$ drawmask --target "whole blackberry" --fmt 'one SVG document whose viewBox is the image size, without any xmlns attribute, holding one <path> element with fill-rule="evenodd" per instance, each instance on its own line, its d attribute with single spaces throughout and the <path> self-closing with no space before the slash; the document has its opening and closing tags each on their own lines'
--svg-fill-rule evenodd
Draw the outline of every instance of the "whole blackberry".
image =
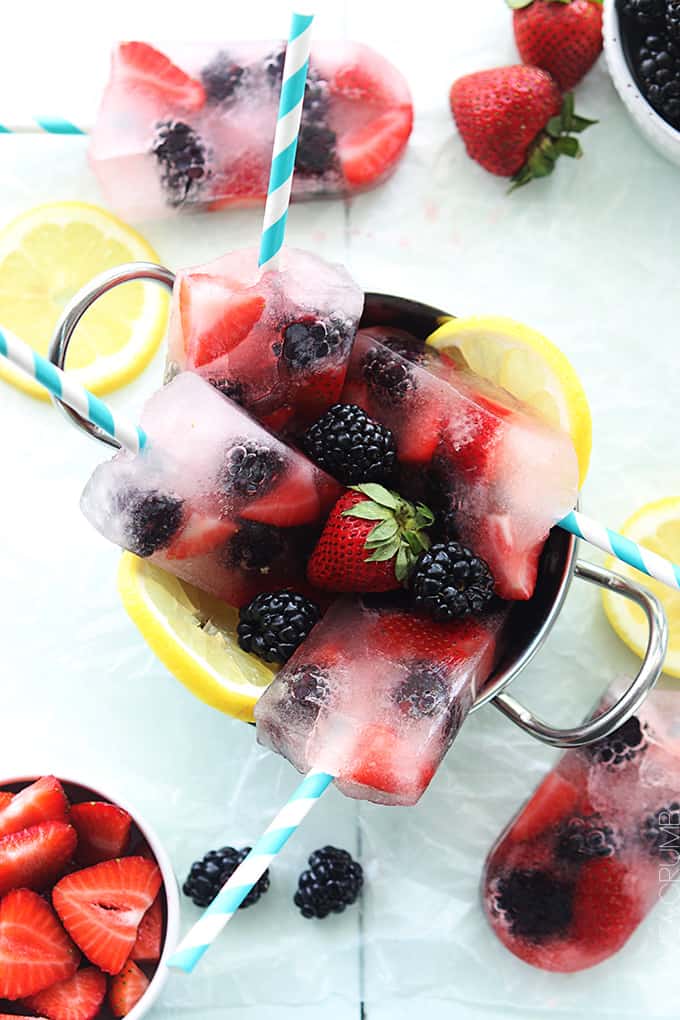
<svg viewBox="0 0 680 1020">
<path fill-rule="evenodd" d="M 231 538 L 227 544 L 222 558 L 226 566 L 248 571 L 256 571 L 265 573 L 284 552 L 286 544 L 281 530 L 275 526 L 257 522 L 243 521 L 238 530 Z"/>
<path fill-rule="evenodd" d="M 497 880 L 494 894 L 493 907 L 496 913 L 503 918 L 512 934 L 537 942 L 544 938 L 563 933 L 569 928 L 573 914 L 573 887 L 568 883 L 557 879 L 543 871 L 532 869 L 518 869 Z"/>
<path fill-rule="evenodd" d="M 244 384 L 240 381 L 236 380 L 213 378 L 209 378 L 208 382 L 226 397 L 241 406 L 244 406 L 246 394 Z"/>
<path fill-rule="evenodd" d="M 648 35 L 638 53 L 637 63 L 642 91 L 652 106 L 673 126 L 680 128 L 680 47 L 670 40 L 659 35 Z"/>
<path fill-rule="evenodd" d="M 674 801 L 667 807 L 662 807 L 644 820 L 640 832 L 641 837 L 651 854 L 659 856 L 665 861 L 676 864 L 680 861 L 680 802 Z"/>
<path fill-rule="evenodd" d="M 205 66 L 201 72 L 201 81 L 204 87 L 208 104 L 214 104 L 222 103 L 233 96 L 242 82 L 245 73 L 244 69 L 231 59 L 228 53 L 221 50 L 209 64 Z"/>
<path fill-rule="evenodd" d="M 193 863 L 188 876 L 183 885 L 183 892 L 199 907 L 207 907 L 213 901 L 224 884 L 242 862 L 250 851 L 250 846 L 239 849 L 228 846 L 218 850 L 208 851 L 201 860 Z M 244 909 L 257 903 L 261 896 L 266 893 L 270 885 L 269 870 L 266 870 L 242 902 L 239 909 Z"/>
<path fill-rule="evenodd" d="M 415 662 L 411 667 L 407 677 L 394 692 L 393 697 L 400 711 L 410 719 L 417 720 L 438 714 L 448 701 L 449 689 L 439 670 L 429 662 Z"/>
<path fill-rule="evenodd" d="M 239 647 L 268 662 L 286 662 L 306 638 L 320 617 L 319 607 L 304 596 L 289 590 L 260 594 L 240 610 L 237 630 Z"/>
<path fill-rule="evenodd" d="M 665 15 L 666 28 L 669 36 L 676 43 L 680 43 L 680 0 L 666 0 Z"/>
<path fill-rule="evenodd" d="M 308 430 L 303 439 L 303 449 L 313 461 L 344 484 L 349 485 L 364 482 L 387 482 L 395 469 L 396 447 L 393 435 L 389 430 L 372 419 L 358 406 L 350 404 L 335 404 Z"/>
<path fill-rule="evenodd" d="M 399 405 L 416 387 L 416 383 L 407 361 L 385 347 L 377 346 L 368 351 L 363 359 L 362 374 L 371 391 L 382 404 L 389 405 Z"/>
<path fill-rule="evenodd" d="M 262 495 L 270 489 L 283 469 L 285 459 L 278 451 L 270 447 L 264 446 L 253 440 L 239 440 L 228 449 L 218 481 L 221 489 L 226 495 L 236 493 L 240 496 L 251 498 Z"/>
<path fill-rule="evenodd" d="M 308 859 L 309 868 L 301 873 L 298 882 L 298 889 L 294 896 L 294 902 L 304 918 L 324 918 L 330 913 L 340 913 L 356 901 L 363 885 L 363 870 L 360 864 L 354 860 L 347 851 L 330 846 L 326 846 L 312 853 Z"/>
<path fill-rule="evenodd" d="M 282 334 L 283 341 L 282 350 L 283 359 L 292 371 L 304 371 L 315 366 L 315 363 L 334 355 L 340 359 L 348 353 L 356 330 L 350 321 L 338 316 L 331 316 L 327 321 L 311 318 L 287 324 L 283 329 Z"/>
<path fill-rule="evenodd" d="M 166 194 L 168 203 L 171 207 L 178 207 L 199 197 L 201 187 L 209 175 L 207 168 L 207 155 L 205 146 L 199 135 L 187 124 L 181 121 L 160 121 L 156 126 L 156 134 L 151 149 L 159 166 L 161 184 Z"/>
<path fill-rule="evenodd" d="M 631 716 L 628 720 L 607 737 L 584 747 L 585 752 L 593 761 L 610 769 L 622 767 L 646 751 L 648 745 L 645 733 L 637 716 Z"/>
<path fill-rule="evenodd" d="M 664 10 L 665 0 L 622 0 L 620 9 L 623 15 L 628 18 L 636 25 L 642 28 L 662 24 L 664 17 Z"/>
<path fill-rule="evenodd" d="M 423 612 L 440 622 L 481 612 L 493 597 L 494 579 L 485 561 L 475 555 L 472 551 L 455 541 L 436 543 L 419 556 L 410 578 L 410 584 L 416 610 Z"/>
<path fill-rule="evenodd" d="M 330 691 L 330 684 L 328 675 L 324 670 L 313 664 L 304 664 L 291 671 L 287 671 L 283 679 L 292 701 L 297 707 L 310 714 L 317 715 L 321 707 L 328 699 Z"/>
<path fill-rule="evenodd" d="M 619 848 L 620 840 L 613 828 L 603 823 L 599 814 L 585 817 L 577 816 L 570 819 L 563 828 L 559 836 L 557 852 L 560 857 L 573 861 L 580 862 L 587 859 L 613 856 Z"/>
<path fill-rule="evenodd" d="M 138 556 L 145 558 L 168 545 L 182 524 L 184 512 L 184 501 L 178 496 L 156 490 L 146 491 L 134 488 L 122 491 L 115 499 L 115 511 L 120 514 L 124 530 L 126 548 Z"/>
</svg>

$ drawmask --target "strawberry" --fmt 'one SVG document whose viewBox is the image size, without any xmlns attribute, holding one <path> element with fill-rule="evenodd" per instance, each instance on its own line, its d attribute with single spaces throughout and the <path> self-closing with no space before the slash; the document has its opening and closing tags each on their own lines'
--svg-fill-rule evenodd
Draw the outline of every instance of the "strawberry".
<svg viewBox="0 0 680 1020">
<path fill-rule="evenodd" d="M 237 526 L 227 519 L 198 512 L 192 512 L 183 528 L 166 549 L 165 554 L 168 559 L 179 560 L 200 556 L 210 552 L 226 542 L 237 531 Z"/>
<path fill-rule="evenodd" d="M 551 74 L 563 92 L 570 91 L 581 80 L 594 64 L 602 49 L 602 0 L 507 0 L 508 5 L 513 11 L 513 25 L 516 42 L 522 61 L 526 64 L 542 68 Z"/>
<path fill-rule="evenodd" d="M 42 1014 L 50 1020 L 94 1020 L 98 1015 L 106 994 L 107 982 L 103 974 L 94 967 L 88 967 L 79 971 L 69 978 L 54 984 L 44 990 L 24 999 L 23 1006 Z"/>
<path fill-rule="evenodd" d="M 13 798 L 12 794 L 4 791 L 0 791 L 0 814 L 2 813 L 3 809 L 9 805 Z"/>
<path fill-rule="evenodd" d="M 574 112 L 573 96 L 569 92 L 562 101 L 557 84 L 546 71 L 522 64 L 469 74 L 455 81 L 450 92 L 450 103 L 453 116 L 469 155 L 489 172 L 512 179 L 513 189 L 552 172 L 559 156 L 579 157 L 583 154 L 579 142 L 570 132 L 579 133 L 595 122 L 578 116 Z"/>
<path fill-rule="evenodd" d="M 46 822 L 0 838 L 0 897 L 15 888 L 24 887 L 39 890 L 43 889 L 62 874 L 76 849 L 77 837 L 73 826 L 62 822 Z"/>
<path fill-rule="evenodd" d="M 137 938 L 131 954 L 131 960 L 154 962 L 160 958 L 162 945 L 163 929 L 163 914 L 160 895 L 158 895 L 144 916 L 139 927 Z"/>
<path fill-rule="evenodd" d="M 534 840 L 549 828 L 556 825 L 563 819 L 568 818 L 576 804 L 579 795 L 577 789 L 557 772 L 551 772 L 542 782 L 522 810 L 517 820 L 510 830 L 507 838 L 513 842 L 520 843 Z"/>
<path fill-rule="evenodd" d="M 346 135 L 341 135 L 338 142 L 338 155 L 345 180 L 355 188 L 372 185 L 389 174 L 399 160 L 411 133 L 413 121 L 413 112 L 410 106 L 387 111 L 364 126 Z"/>
<path fill-rule="evenodd" d="M 45 1017 L 28 1016 L 16 1014 L 10 1014 L 0 1013 L 0 1020 L 49 1020 Z"/>
<path fill-rule="evenodd" d="M 146 991 L 150 983 L 144 972 L 130 959 L 119 974 L 112 979 L 109 995 L 109 1004 L 114 1017 L 125 1017 L 140 1000 Z"/>
<path fill-rule="evenodd" d="M 644 917 L 644 906 L 635 895 L 635 877 L 629 866 L 623 863 L 615 856 L 587 861 L 580 870 L 574 892 L 571 940 L 580 950 L 577 969 L 593 965 L 613 954 L 624 944 Z"/>
<path fill-rule="evenodd" d="M 59 981 L 68 979 L 76 972 L 81 956 L 60 925 L 52 909 L 37 893 L 24 889 L 9 892 L 0 903 L 0 999 L 15 1000 L 35 993 Z"/>
<path fill-rule="evenodd" d="M 405 581 L 420 552 L 430 547 L 429 539 L 423 531 L 435 521 L 431 511 L 421 504 L 415 506 L 377 483 L 354 486 L 341 497 L 332 509 L 320 538 L 309 560 L 307 574 L 309 582 L 319 588 L 332 591 L 377 592 L 398 589 Z"/>
<path fill-rule="evenodd" d="M 180 282 L 179 307 L 185 349 L 192 365 L 197 368 L 207 365 L 226 354 L 245 339 L 259 320 L 265 307 L 265 299 L 260 295 L 247 293 L 231 295 L 222 282 L 206 274 L 194 273 L 184 278 Z"/>
<path fill-rule="evenodd" d="M 403 738 L 396 731 L 385 725 L 374 724 L 362 730 L 352 754 L 351 765 L 341 770 L 338 777 L 340 781 L 355 783 L 389 794 L 404 794 L 407 781 L 404 772 L 403 749 Z M 416 768 L 417 773 L 411 776 L 414 793 L 417 797 L 432 779 L 437 767 L 427 763 L 421 763 Z"/>
<path fill-rule="evenodd" d="M 363 104 L 377 104 L 384 105 L 392 100 L 386 85 L 382 83 L 378 74 L 370 67 L 363 63 L 341 65 L 334 73 L 329 82 L 329 88 L 332 95 Z"/>
<path fill-rule="evenodd" d="M 206 98 L 205 91 L 202 84 L 188 75 L 183 70 L 172 63 L 163 53 L 144 42 L 127 42 L 119 45 L 113 60 L 119 65 L 119 71 L 132 81 L 135 87 L 143 89 L 168 104 L 177 105 L 188 111 L 200 110 L 205 104 Z"/>
<path fill-rule="evenodd" d="M 291 461 L 272 488 L 262 496 L 251 501 L 241 512 L 241 518 L 281 527 L 291 527 L 313 523 L 318 518 L 322 502 L 325 502 L 330 494 L 337 494 L 342 490 L 338 484 L 328 485 L 329 492 L 321 492 L 321 486 L 317 489 L 318 480 L 310 464 Z"/>
<path fill-rule="evenodd" d="M 62 786 L 54 776 L 46 776 L 26 787 L 0 807 L 0 837 L 48 821 L 66 821 L 68 817 L 68 802 Z"/>
<path fill-rule="evenodd" d="M 161 874 L 156 864 L 140 857 L 129 857 L 104 862 L 64 877 L 53 889 L 53 903 L 65 928 L 90 961 L 106 973 L 118 974 L 133 950 L 142 918 L 151 905 L 161 886 Z"/>
<path fill-rule="evenodd" d="M 127 846 L 132 819 L 127 812 L 112 804 L 92 801 L 73 805 L 71 811 L 71 821 L 78 835 L 78 846 L 76 858 L 80 864 L 89 865 L 120 856 Z"/>
</svg>

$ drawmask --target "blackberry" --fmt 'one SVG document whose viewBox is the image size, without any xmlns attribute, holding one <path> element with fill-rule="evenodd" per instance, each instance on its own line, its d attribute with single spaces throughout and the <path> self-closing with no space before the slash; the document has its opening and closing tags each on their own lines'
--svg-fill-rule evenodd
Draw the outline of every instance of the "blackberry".
<svg viewBox="0 0 680 1020">
<path fill-rule="evenodd" d="M 620 841 L 614 829 L 603 823 L 599 814 L 585 817 L 577 816 L 570 819 L 563 827 L 559 835 L 557 851 L 559 857 L 578 862 L 591 858 L 609 857 L 614 855 L 620 847 Z"/>
<path fill-rule="evenodd" d="M 240 647 L 268 662 L 286 662 L 306 638 L 320 617 L 319 607 L 304 596 L 288 589 L 280 592 L 262 593 L 239 611 L 238 640 Z"/>
<path fill-rule="evenodd" d="M 213 378 L 209 378 L 208 382 L 226 397 L 241 406 L 245 406 L 245 388 L 242 382 L 236 380 Z"/>
<path fill-rule="evenodd" d="M 481 612 L 493 597 L 494 579 L 485 561 L 475 555 L 472 551 L 455 541 L 436 543 L 420 555 L 411 576 L 410 583 L 415 609 L 425 613 L 440 622 Z"/>
<path fill-rule="evenodd" d="M 573 914 L 573 888 L 571 884 L 557 879 L 543 871 L 532 869 L 518 869 L 497 881 L 493 905 L 496 912 L 504 918 L 512 934 L 534 941 L 564 933 L 571 923 Z"/>
<path fill-rule="evenodd" d="M 218 480 L 221 489 L 226 493 L 236 493 L 241 496 L 251 498 L 262 495 L 272 487 L 284 467 L 284 458 L 277 450 L 262 445 L 255 441 L 244 439 L 235 443 L 228 451 Z"/>
<path fill-rule="evenodd" d="M 184 501 L 178 496 L 156 490 L 146 491 L 135 488 L 131 488 L 120 493 L 115 500 L 115 511 L 121 515 L 124 527 L 126 548 L 138 556 L 145 558 L 168 545 L 182 524 L 184 512 Z"/>
<path fill-rule="evenodd" d="M 268 55 L 265 59 L 264 68 L 269 83 L 272 88 L 279 88 L 281 83 L 285 58 L 285 49 L 281 49 L 274 53 Z"/>
<path fill-rule="evenodd" d="M 680 47 L 659 35 L 648 35 L 638 53 L 637 62 L 641 88 L 650 103 L 672 126 L 680 128 Z"/>
<path fill-rule="evenodd" d="M 363 869 L 347 851 L 330 846 L 326 846 L 312 853 L 308 859 L 308 868 L 299 877 L 297 890 L 293 900 L 304 918 L 324 918 L 330 913 L 340 913 L 357 900 L 363 885 Z"/>
<path fill-rule="evenodd" d="M 321 707 L 328 699 L 330 692 L 330 685 L 329 678 L 323 669 L 313 664 L 303 664 L 294 670 L 285 674 L 285 683 L 292 701 L 297 707 L 310 714 L 317 715 Z"/>
<path fill-rule="evenodd" d="M 304 371 L 315 366 L 316 362 L 334 355 L 341 359 L 348 353 L 356 330 L 351 321 L 336 315 L 324 321 L 312 318 L 289 323 L 282 330 L 283 345 L 281 350 L 284 361 L 292 371 Z"/>
<path fill-rule="evenodd" d="M 642 28 L 662 24 L 664 17 L 664 0 L 622 0 L 621 7 L 621 13 L 632 21 L 636 25 Z"/>
<path fill-rule="evenodd" d="M 245 69 L 231 59 L 228 53 L 221 49 L 215 57 L 201 72 L 201 81 L 204 87 L 208 104 L 220 104 L 234 95 L 241 84 L 245 73 Z"/>
<path fill-rule="evenodd" d="M 646 751 L 648 745 L 645 733 L 646 727 L 641 727 L 640 722 L 637 716 L 632 716 L 610 735 L 594 743 L 586 745 L 584 749 L 587 755 L 597 763 L 605 766 L 610 770 L 624 766 Z"/>
<path fill-rule="evenodd" d="M 244 521 L 240 524 L 239 529 L 228 542 L 222 559 L 228 567 L 236 567 L 242 570 L 266 573 L 278 558 L 282 556 L 286 545 L 281 529 L 275 526 L 257 522 Z"/>
<path fill-rule="evenodd" d="M 667 32 L 671 39 L 676 43 L 680 43 L 680 0 L 666 0 L 665 19 Z"/>
<path fill-rule="evenodd" d="M 667 807 L 663 807 L 645 819 L 640 830 L 641 837 L 651 854 L 659 856 L 665 861 L 676 865 L 680 860 L 680 802 L 674 801 Z"/>
<path fill-rule="evenodd" d="M 335 404 L 308 430 L 303 439 L 303 449 L 313 461 L 344 484 L 348 485 L 364 482 L 387 482 L 395 469 L 396 447 L 393 435 L 389 430 L 372 419 L 358 406 L 350 404 Z"/>
<path fill-rule="evenodd" d="M 380 346 L 376 346 L 368 351 L 363 359 L 362 374 L 370 390 L 384 405 L 395 405 L 401 403 L 409 394 L 416 389 L 416 383 L 407 361 L 387 348 Z"/>
<path fill-rule="evenodd" d="M 435 715 L 441 711 L 448 699 L 449 689 L 440 671 L 429 662 L 417 662 L 412 665 L 406 678 L 396 690 L 393 697 L 400 711 L 410 719 L 417 720 Z"/>
<path fill-rule="evenodd" d="M 306 121 L 303 107 L 303 116 L 299 136 L 295 166 L 296 172 L 306 175 L 320 175 L 332 169 L 336 163 L 335 147 L 337 136 L 324 122 Z"/>
<path fill-rule="evenodd" d="M 178 207 L 190 201 L 195 201 L 198 197 L 202 186 L 209 175 L 206 148 L 199 135 L 187 124 L 181 121 L 160 121 L 156 126 L 156 134 L 151 150 L 159 166 L 161 184 L 166 193 L 168 204 L 172 207 Z"/>
<path fill-rule="evenodd" d="M 183 885 L 183 893 L 192 900 L 196 906 L 204 908 L 211 904 L 224 884 L 242 862 L 250 851 L 250 846 L 239 849 L 229 846 L 207 852 L 202 859 L 193 863 L 188 876 Z M 269 870 L 266 870 L 242 902 L 239 909 L 244 909 L 257 903 L 261 896 L 267 892 L 270 885 Z"/>
</svg>

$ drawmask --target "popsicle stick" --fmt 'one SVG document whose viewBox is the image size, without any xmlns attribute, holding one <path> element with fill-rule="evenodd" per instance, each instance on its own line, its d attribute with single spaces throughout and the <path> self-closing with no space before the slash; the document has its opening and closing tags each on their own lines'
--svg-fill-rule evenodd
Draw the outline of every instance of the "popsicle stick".
<svg viewBox="0 0 680 1020">
<path fill-rule="evenodd" d="M 69 375 L 36 352 L 26 343 L 4 328 L 0 327 L 0 355 L 27 374 L 54 396 L 61 400 L 79 414 L 114 438 L 129 452 L 136 454 L 146 445 L 147 437 L 143 429 L 115 415 L 108 406 Z"/>
<path fill-rule="evenodd" d="M 259 265 L 265 270 L 277 270 L 279 253 L 283 244 L 294 169 L 309 61 L 313 15 L 293 13 L 284 64 L 281 91 L 268 190 L 264 214 L 259 259 Z"/>
<path fill-rule="evenodd" d="M 17 133 L 26 134 L 81 135 L 89 134 L 89 128 L 81 127 L 71 120 L 51 115 L 36 115 L 19 121 L 10 121 L 4 120 L 0 122 L 0 134 L 12 134 Z"/>
<path fill-rule="evenodd" d="M 315 769 L 310 771 L 241 864 L 235 871 L 196 924 L 192 927 L 168 961 L 169 967 L 191 973 L 197 964 L 236 912 L 243 901 L 334 779 L 333 775 Z"/>
</svg>

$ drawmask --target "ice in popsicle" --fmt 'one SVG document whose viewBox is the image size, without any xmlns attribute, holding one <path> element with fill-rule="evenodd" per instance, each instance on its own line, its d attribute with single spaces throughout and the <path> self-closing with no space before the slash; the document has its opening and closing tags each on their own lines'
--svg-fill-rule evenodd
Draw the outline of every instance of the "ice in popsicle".
<svg viewBox="0 0 680 1020">
<path fill-rule="evenodd" d="M 534 966 L 553 971 L 571 972 L 590 967 L 617 953 L 678 876 L 680 853 L 680 696 L 676 691 L 660 690 L 650 694 L 640 710 L 609 737 L 594 744 L 566 752 L 498 839 L 487 859 L 482 888 L 485 911 L 495 934 L 512 953 Z"/>
<path fill-rule="evenodd" d="M 327 513 L 342 491 L 340 485 L 308 460 L 264 430 L 249 415 L 197 375 L 183 372 L 148 400 L 140 421 L 148 437 L 148 444 L 136 457 L 123 451 L 95 470 L 82 496 L 81 507 L 86 517 L 107 539 L 142 557 L 147 557 L 171 573 L 238 607 L 263 591 L 273 591 L 293 585 L 304 588 L 304 566 L 307 552 L 316 539 Z"/>
<path fill-rule="evenodd" d="M 506 611 L 441 624 L 402 610 L 371 607 L 370 602 L 348 597 L 334 603 L 261 698 L 255 711 L 259 741 L 284 756 L 302 773 L 315 766 L 335 774 L 338 788 L 348 796 L 391 805 L 411 805 L 417 802 L 430 782 L 466 716 L 478 690 L 492 672 Z"/>
<path fill-rule="evenodd" d="M 276 432 L 296 432 L 322 414 L 340 395 L 364 299 L 363 293 L 344 268 L 305 251 L 283 247 L 278 270 L 260 271 L 256 249 L 236 250 L 211 263 L 179 272 L 175 283 L 169 330 L 168 372 L 170 376 L 178 370 L 194 370 Z"/>
<path fill-rule="evenodd" d="M 449 514 L 456 537 L 487 562 L 496 580 L 496 592 L 505 599 L 528 599 L 534 591 L 540 554 L 551 527 L 575 506 L 578 493 L 578 467 L 572 442 L 566 434 L 547 425 L 511 395 L 462 369 L 446 356 L 427 351 L 394 330 L 362 329 L 356 337 L 342 400 L 356 404 L 394 433 L 402 472 L 401 491 L 420 498 L 438 512 Z"/>
<path fill-rule="evenodd" d="M 143 42 L 124 42 L 114 50 L 110 74 L 91 139 L 90 160 L 108 202 L 127 218 L 149 218 L 184 209 L 210 210 L 262 201 L 266 196 L 285 51 L 284 43 L 268 41 L 168 45 L 160 49 Z M 409 87 L 399 71 L 381 55 L 361 44 L 344 41 L 314 43 L 310 60 L 292 193 L 293 200 L 322 196 L 351 194 L 375 186 L 393 171 L 403 152 L 411 131 L 413 113 Z"/>
</svg>

